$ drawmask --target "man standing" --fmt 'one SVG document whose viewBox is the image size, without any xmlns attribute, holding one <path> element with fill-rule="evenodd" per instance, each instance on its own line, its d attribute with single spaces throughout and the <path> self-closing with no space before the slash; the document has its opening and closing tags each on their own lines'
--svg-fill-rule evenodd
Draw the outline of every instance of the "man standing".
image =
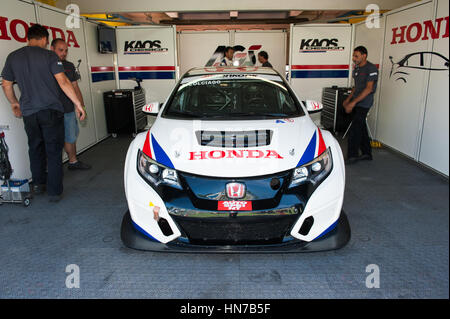
<svg viewBox="0 0 450 319">
<path fill-rule="evenodd" d="M 258 54 L 258 60 L 262 65 L 262 67 L 272 67 L 271 63 L 268 60 L 268 55 L 266 51 L 260 51 Z"/>
<path fill-rule="evenodd" d="M 64 110 L 59 98 L 59 86 L 74 103 L 77 115 L 81 121 L 85 118 L 85 112 L 70 82 L 65 75 L 62 63 L 54 52 L 47 50 L 49 33 L 43 26 L 36 24 L 29 28 L 27 35 L 28 45 L 9 54 L 2 72 L 3 81 L 2 86 L 6 96 L 16 117 L 23 117 L 25 129 L 28 138 L 30 165 L 33 181 L 33 193 L 38 194 L 43 193 L 46 187 L 50 201 L 57 202 L 62 198 L 63 186 L 62 151 L 64 139 Z M 16 81 L 21 92 L 20 103 L 16 98 L 13 87 Z"/>
<path fill-rule="evenodd" d="M 352 123 L 350 128 L 348 141 L 347 164 L 352 164 L 359 160 L 372 160 L 372 153 L 368 131 L 366 122 L 366 118 L 369 110 L 373 104 L 374 98 L 374 94 L 376 90 L 378 77 L 378 68 L 367 60 L 368 53 L 366 48 L 362 46 L 358 46 L 354 50 L 352 59 L 355 64 L 355 69 L 353 70 L 354 86 L 351 93 L 343 103 L 344 108 L 347 113 L 352 113 Z M 360 157 L 359 153 L 360 148 L 362 153 Z"/>
<path fill-rule="evenodd" d="M 64 108 L 64 116 L 65 138 L 64 149 L 69 157 L 68 170 L 81 170 L 90 169 L 91 166 L 82 162 L 77 159 L 76 150 L 76 142 L 79 132 L 79 128 L 74 109 L 74 104 L 60 88 L 60 99 Z M 63 39 L 57 38 L 52 41 L 51 48 L 58 56 L 63 65 L 64 70 L 67 77 L 72 84 L 78 99 L 80 100 L 84 109 L 84 101 L 77 82 L 80 78 L 78 73 L 76 72 L 74 64 L 69 61 L 67 61 L 68 47 L 66 43 Z"/>
<path fill-rule="evenodd" d="M 228 46 L 225 50 L 225 55 L 220 64 L 220 66 L 233 66 L 233 62 L 234 50 L 232 47 Z"/>
</svg>

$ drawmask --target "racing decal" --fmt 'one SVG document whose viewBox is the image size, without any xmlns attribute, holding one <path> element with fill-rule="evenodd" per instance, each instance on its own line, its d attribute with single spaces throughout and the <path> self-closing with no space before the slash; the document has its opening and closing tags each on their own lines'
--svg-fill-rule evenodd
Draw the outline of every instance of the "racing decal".
<svg viewBox="0 0 450 319">
<path fill-rule="evenodd" d="M 91 78 L 93 83 L 97 82 L 113 80 L 115 79 L 114 67 L 112 66 L 93 66 L 95 67 L 91 67 Z"/>
<path fill-rule="evenodd" d="M 317 154 L 316 157 L 322 154 L 326 149 L 325 141 L 324 141 L 320 128 L 318 128 L 318 134 L 319 138 Z"/>
<path fill-rule="evenodd" d="M 320 129 L 318 127 L 317 130 L 315 130 L 313 135 L 306 149 L 297 165 L 297 167 L 299 167 L 303 165 L 312 161 L 312 160 L 320 155 L 326 150 L 326 146 Z"/>
<path fill-rule="evenodd" d="M 224 211 L 248 211 L 252 210 L 252 202 L 250 201 L 236 201 L 232 200 L 234 201 L 218 201 L 218 210 Z"/>
<path fill-rule="evenodd" d="M 325 230 L 315 238 L 312 240 L 314 240 L 318 239 L 322 237 L 331 231 L 337 226 L 338 222 L 338 220 L 337 220 L 332 224 Z"/>
<path fill-rule="evenodd" d="M 201 81 L 203 85 L 219 84 L 221 83 L 213 83 L 216 81 L 220 82 L 221 79 L 232 79 L 236 78 L 243 79 L 260 79 L 279 82 L 282 82 L 282 80 L 279 76 L 266 74 L 248 73 L 243 74 L 241 73 L 228 73 L 224 74 L 213 74 L 197 76 L 191 76 L 185 77 L 181 80 L 181 84 L 185 84 L 189 85 L 198 81 Z M 213 82 L 211 83 L 204 83 L 205 81 L 200 80 L 207 80 L 205 79 L 211 80 L 206 82 Z"/>
<path fill-rule="evenodd" d="M 349 65 L 292 65 L 291 78 L 347 78 L 349 74 Z"/>
<path fill-rule="evenodd" d="M 429 20 L 421 22 L 416 22 L 412 23 L 408 26 L 406 25 L 392 28 L 392 40 L 390 44 L 393 45 L 400 43 L 410 42 L 415 42 L 419 40 L 428 40 L 431 36 L 431 39 L 445 38 L 449 38 L 449 16 L 441 17 L 435 20 L 436 21 Z M 445 19 L 445 27 L 441 29 L 441 24 Z"/>
<path fill-rule="evenodd" d="M 238 61 L 240 66 L 245 65 L 250 66 L 254 66 L 256 63 L 256 57 L 255 52 L 259 51 L 262 47 L 262 45 L 252 45 L 249 47 L 247 52 L 245 52 L 246 48 L 241 45 L 235 45 L 233 48 L 234 52 L 233 59 L 234 60 Z M 221 45 L 217 47 L 212 55 L 205 65 L 206 67 L 213 66 L 219 66 L 221 62 L 225 55 L 226 46 Z"/>
<path fill-rule="evenodd" d="M 12 19 L 8 25 L 9 18 L 0 16 L 0 40 L 14 40 L 18 42 L 27 42 L 27 35 L 29 27 L 36 24 L 32 22 L 28 23 L 20 19 Z M 74 32 L 70 30 L 65 30 L 55 27 L 43 25 L 49 32 L 51 39 L 61 38 L 67 43 L 68 47 L 80 48 L 80 47 L 75 36 Z"/>
<path fill-rule="evenodd" d="M 152 133 L 151 138 L 151 142 L 152 146 L 155 156 L 155 160 L 159 163 L 173 169 L 175 168 L 170 159 L 163 149 L 156 140 Z"/>
<path fill-rule="evenodd" d="M 153 158 L 151 150 L 150 143 L 149 139 L 150 131 L 148 131 L 146 137 L 142 151 L 148 156 L 153 159 Z"/>
<path fill-rule="evenodd" d="M 151 79 L 175 79 L 175 66 L 124 66 L 119 68 L 119 80 L 125 80 L 133 78 L 150 80 Z"/>
<path fill-rule="evenodd" d="M 270 158 L 283 159 L 283 157 L 274 150 L 264 150 L 266 151 L 258 150 L 246 149 L 244 150 L 221 150 L 205 151 L 189 152 L 189 160 L 199 160 L 212 159 L 235 158 Z"/>
<path fill-rule="evenodd" d="M 163 48 L 161 44 L 161 40 L 145 40 L 143 41 L 139 40 L 137 41 L 125 41 L 124 46 L 124 54 L 143 54 L 160 53 L 164 53 L 169 51 L 169 49 L 167 48 Z"/>
<path fill-rule="evenodd" d="M 449 71 L 449 59 L 441 54 L 436 52 L 424 51 L 407 54 L 397 62 L 394 62 L 393 57 L 389 56 L 391 64 L 391 68 L 389 77 L 396 81 L 400 80 L 407 84 L 407 78 L 410 74 L 410 69 L 416 69 L 428 71 Z M 431 65 L 429 66 L 426 64 L 431 60 Z"/>
<path fill-rule="evenodd" d="M 326 38 L 322 39 L 303 39 L 301 40 L 299 52 L 302 53 L 324 53 L 330 51 L 342 51 L 346 48 L 343 46 L 339 46 L 339 40 L 336 38 L 329 39 Z"/>
<path fill-rule="evenodd" d="M 141 233 L 146 236 L 150 239 L 157 242 L 161 242 L 152 236 L 137 224 L 132 220 L 131 221 L 135 229 Z"/>
<path fill-rule="evenodd" d="M 306 149 L 297 165 L 297 167 L 299 167 L 313 160 L 315 156 L 316 146 L 316 136 L 317 134 L 315 130 L 314 133 Z"/>
</svg>

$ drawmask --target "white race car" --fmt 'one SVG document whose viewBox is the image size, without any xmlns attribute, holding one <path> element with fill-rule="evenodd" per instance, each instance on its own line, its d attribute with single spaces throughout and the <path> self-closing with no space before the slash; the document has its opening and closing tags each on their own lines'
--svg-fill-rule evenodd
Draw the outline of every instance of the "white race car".
<svg viewBox="0 0 450 319">
<path fill-rule="evenodd" d="M 143 250 L 195 252 L 286 252 L 331 250 L 344 246 L 350 240 L 350 226 L 342 209 L 345 183 L 345 170 L 343 156 L 339 144 L 329 132 L 319 129 L 307 114 L 320 111 L 322 106 L 319 102 L 299 100 L 283 77 L 273 69 L 252 67 L 193 68 L 181 78 L 164 104 L 151 103 L 144 106 L 144 112 L 158 116 L 148 132 L 138 134 L 129 147 L 126 158 L 124 175 L 125 189 L 129 210 L 122 220 L 121 239 L 127 247 Z"/>
</svg>

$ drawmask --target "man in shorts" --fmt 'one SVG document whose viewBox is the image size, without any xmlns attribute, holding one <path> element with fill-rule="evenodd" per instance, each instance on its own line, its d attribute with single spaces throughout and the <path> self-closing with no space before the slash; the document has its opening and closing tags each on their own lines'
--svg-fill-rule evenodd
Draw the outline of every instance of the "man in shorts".
<svg viewBox="0 0 450 319">
<path fill-rule="evenodd" d="M 70 170 L 84 170 L 92 168 L 91 166 L 77 159 L 76 148 L 76 142 L 79 132 L 78 124 L 74 110 L 74 105 L 62 90 L 60 90 L 60 99 L 64 109 L 65 142 L 64 147 L 69 159 L 68 168 Z M 80 77 L 75 68 L 74 64 L 69 61 L 67 61 L 68 47 L 66 43 L 63 39 L 57 38 L 52 41 L 51 48 L 57 55 L 62 63 L 66 75 L 71 82 L 77 96 L 84 108 L 84 103 L 82 95 L 77 82 L 80 78 Z"/>
</svg>

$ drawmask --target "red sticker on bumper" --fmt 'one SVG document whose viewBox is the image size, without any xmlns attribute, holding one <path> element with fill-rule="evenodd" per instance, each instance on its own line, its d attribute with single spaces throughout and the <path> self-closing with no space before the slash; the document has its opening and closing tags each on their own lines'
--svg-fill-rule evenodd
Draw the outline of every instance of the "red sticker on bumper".
<svg viewBox="0 0 450 319">
<path fill-rule="evenodd" d="M 247 211 L 252 210 L 252 202 L 250 201 L 219 201 L 218 204 L 218 210 L 235 211 Z"/>
</svg>

